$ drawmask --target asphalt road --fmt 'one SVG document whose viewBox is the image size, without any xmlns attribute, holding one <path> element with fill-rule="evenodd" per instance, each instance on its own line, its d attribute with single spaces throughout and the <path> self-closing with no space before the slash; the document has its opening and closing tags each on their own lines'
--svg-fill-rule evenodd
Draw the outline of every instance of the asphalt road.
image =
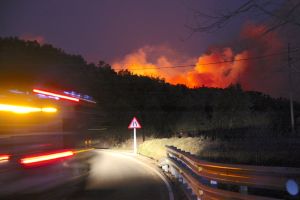
<svg viewBox="0 0 300 200">
<path fill-rule="evenodd" d="M 96 199 L 115 200 L 125 200 L 129 199 L 133 200 L 137 199 L 146 200 L 169 200 L 169 193 L 166 185 L 159 175 L 152 170 L 146 165 L 142 163 L 132 155 L 124 153 L 101 150 L 94 150 L 96 154 L 91 161 L 91 171 L 86 183 L 85 190 L 72 195 L 71 199 L 80 200 L 92 200 Z"/>
</svg>

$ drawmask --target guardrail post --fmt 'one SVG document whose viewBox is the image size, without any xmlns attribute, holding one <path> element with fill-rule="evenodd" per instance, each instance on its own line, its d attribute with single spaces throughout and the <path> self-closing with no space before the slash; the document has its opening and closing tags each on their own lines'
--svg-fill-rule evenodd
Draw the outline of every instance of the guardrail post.
<svg viewBox="0 0 300 200">
<path fill-rule="evenodd" d="M 171 165 L 170 170 L 171 175 L 175 176 L 175 171 L 174 166 L 173 168 Z"/>
<path fill-rule="evenodd" d="M 240 190 L 239 190 L 241 194 L 248 194 L 248 187 L 246 186 L 240 186 Z"/>
<path fill-rule="evenodd" d="M 162 167 L 163 171 L 168 172 L 169 172 L 169 165 L 163 165 Z"/>
<path fill-rule="evenodd" d="M 183 179 L 181 175 L 178 176 L 178 181 L 181 183 L 183 183 Z"/>
<path fill-rule="evenodd" d="M 177 170 L 175 168 L 174 170 L 174 174 L 175 178 L 178 178 L 179 176 L 179 174 Z"/>
</svg>

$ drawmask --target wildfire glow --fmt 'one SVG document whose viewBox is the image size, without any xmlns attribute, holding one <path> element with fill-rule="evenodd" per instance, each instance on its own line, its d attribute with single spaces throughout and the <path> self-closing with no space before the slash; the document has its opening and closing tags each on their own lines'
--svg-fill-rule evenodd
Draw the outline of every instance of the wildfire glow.
<svg viewBox="0 0 300 200">
<path fill-rule="evenodd" d="M 13 113 L 22 114 L 30 113 L 35 112 L 43 112 L 52 113 L 57 112 L 57 109 L 52 107 L 39 108 L 35 107 L 22 106 L 12 105 L 4 104 L 0 104 L 0 111 L 13 112 Z"/>
<path fill-rule="evenodd" d="M 211 87 L 226 87 L 232 83 L 238 82 L 239 75 L 243 72 L 246 67 L 246 63 L 242 61 L 238 61 L 228 62 L 226 61 L 238 60 L 243 58 L 247 58 L 248 56 L 246 51 L 238 54 L 234 54 L 234 52 L 229 48 L 225 48 L 223 49 L 214 49 L 209 53 L 203 55 L 198 58 L 198 60 L 193 69 L 175 76 L 168 78 L 167 81 L 173 84 L 183 84 L 191 88 L 196 87 L 206 86 Z M 217 64 L 208 64 L 210 63 L 219 63 Z"/>
<path fill-rule="evenodd" d="M 240 37 L 243 41 L 247 41 L 242 44 L 238 42 L 238 46 L 243 46 L 236 50 L 232 47 L 212 47 L 205 53 L 196 58 L 169 52 L 175 51 L 169 48 L 158 46 L 145 46 L 132 53 L 127 55 L 122 59 L 115 62 L 111 65 L 118 71 L 127 69 L 134 74 L 139 75 L 161 78 L 167 82 L 174 85 L 181 84 L 185 85 L 190 88 L 203 87 L 201 86 L 224 88 L 229 86 L 230 84 L 241 83 L 245 89 L 259 89 L 265 86 L 262 84 L 257 85 L 258 81 L 266 81 L 265 77 L 258 80 L 262 74 L 268 74 L 277 63 L 276 58 L 265 60 L 253 61 L 248 58 L 271 54 L 282 50 L 282 42 L 277 33 L 271 33 L 263 37 L 261 36 L 267 28 L 263 25 L 256 25 L 248 22 L 242 29 Z M 274 85 L 271 81 L 276 78 L 269 79 L 269 84 Z M 252 48 L 248 47 L 250 42 Z M 179 67 L 186 65 L 189 67 Z"/>
<path fill-rule="evenodd" d="M 147 48 L 146 50 L 142 48 L 135 53 L 126 56 L 124 60 L 118 63 L 112 64 L 116 69 L 126 65 L 126 69 L 135 74 L 147 76 L 164 78 L 167 82 L 175 85 L 178 84 L 182 84 L 191 88 L 204 86 L 215 87 L 225 87 L 232 83 L 238 81 L 239 74 L 243 72 L 246 66 L 246 62 L 225 62 L 232 60 L 245 58 L 248 56 L 246 51 L 238 54 L 235 54 L 231 48 L 213 49 L 208 53 L 204 54 L 196 59 L 190 58 L 189 61 L 194 61 L 194 67 L 181 70 L 176 68 L 171 67 L 176 65 L 171 59 L 164 56 L 162 56 L 151 62 L 147 60 L 147 56 L 149 57 L 152 55 L 147 55 Z M 216 63 L 220 62 L 222 64 L 205 65 L 208 63 Z M 158 66 L 165 66 L 162 69 Z"/>
</svg>

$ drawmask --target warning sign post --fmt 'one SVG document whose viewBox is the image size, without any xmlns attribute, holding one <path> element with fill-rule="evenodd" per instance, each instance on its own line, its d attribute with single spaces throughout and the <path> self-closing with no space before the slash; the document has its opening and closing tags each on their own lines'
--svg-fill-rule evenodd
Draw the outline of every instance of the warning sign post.
<svg viewBox="0 0 300 200">
<path fill-rule="evenodd" d="M 134 154 L 137 154 L 137 140 L 136 133 L 136 129 L 138 129 L 142 128 L 140 124 L 137 120 L 136 117 L 134 117 L 128 127 L 129 129 L 133 129 L 133 141 L 134 139 L 133 146 Z"/>
</svg>

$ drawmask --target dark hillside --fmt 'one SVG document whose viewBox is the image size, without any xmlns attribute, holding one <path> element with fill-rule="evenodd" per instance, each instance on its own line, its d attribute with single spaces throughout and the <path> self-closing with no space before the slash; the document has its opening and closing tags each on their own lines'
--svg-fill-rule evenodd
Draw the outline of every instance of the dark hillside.
<svg viewBox="0 0 300 200">
<path fill-rule="evenodd" d="M 201 134 L 218 137 L 238 135 L 255 132 L 259 129 L 259 134 L 286 134 L 289 130 L 289 105 L 287 99 L 275 99 L 265 94 L 257 92 L 244 92 L 240 85 L 232 85 L 225 89 L 213 88 L 205 88 L 189 89 L 182 85 L 173 86 L 160 79 L 134 75 L 127 71 L 115 72 L 109 65 L 102 61 L 97 64 L 89 64 L 80 56 L 67 54 L 63 50 L 55 48 L 49 44 L 41 45 L 37 42 L 23 41 L 16 38 L 0 38 L 0 82 L 2 87 L 19 88 L 31 88 L 35 86 L 49 87 L 60 89 L 70 89 L 89 94 L 95 98 L 98 103 L 98 108 L 106 117 L 109 134 L 115 134 L 120 138 L 129 137 L 127 127 L 130 120 L 135 115 L 144 126 L 141 132 L 146 135 L 167 136 L 183 133 L 192 135 Z M 295 105 L 297 115 L 300 110 L 299 104 Z M 222 134 L 219 130 L 226 130 Z"/>
</svg>

